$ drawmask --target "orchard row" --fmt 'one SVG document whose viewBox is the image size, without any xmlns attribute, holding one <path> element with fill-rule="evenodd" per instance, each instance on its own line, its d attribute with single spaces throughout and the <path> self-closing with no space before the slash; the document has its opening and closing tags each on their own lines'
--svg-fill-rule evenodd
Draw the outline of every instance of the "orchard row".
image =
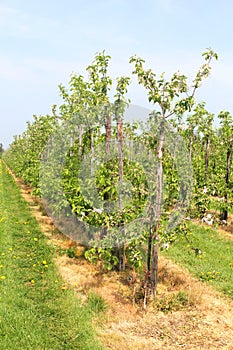
<svg viewBox="0 0 233 350">
<path fill-rule="evenodd" d="M 53 105 L 51 115 L 35 116 L 33 122 L 28 122 L 26 131 L 21 135 L 16 137 L 4 155 L 4 160 L 14 173 L 34 188 L 34 192 L 45 199 L 49 213 L 56 218 L 63 217 L 65 222 L 64 227 L 70 229 L 68 235 L 90 248 L 85 256 L 93 261 L 101 258 L 106 269 L 117 268 L 122 271 L 127 264 L 144 271 L 142 282 L 146 302 L 150 294 L 155 296 L 158 272 L 158 255 L 159 247 L 165 247 L 185 232 L 185 222 L 180 220 L 182 216 L 203 218 L 214 207 L 219 209 L 219 220 L 227 220 L 233 197 L 232 167 L 233 119 L 229 112 L 222 112 L 216 117 L 205 109 L 205 103 L 196 103 L 195 95 L 201 84 L 210 74 L 212 60 L 217 58 L 217 54 L 209 48 L 203 55 L 204 63 L 198 70 L 190 87 L 187 82 L 187 77 L 178 72 L 167 81 L 163 75 L 158 77 L 152 70 L 145 69 L 143 59 L 135 56 L 129 59 L 134 68 L 132 74 L 136 75 L 139 83 L 145 88 L 153 111 L 146 119 L 139 116 L 140 121 L 126 121 L 125 116 L 128 106 L 127 91 L 130 84 L 130 77 L 119 77 L 115 83 L 108 73 L 110 57 L 103 52 L 97 54 L 92 64 L 87 67 L 88 79 L 79 74 L 72 74 L 68 87 L 59 86 L 62 103 L 59 107 Z M 217 117 L 219 120 L 218 127 L 214 127 Z M 82 231 L 77 237 L 77 228 Z"/>
</svg>

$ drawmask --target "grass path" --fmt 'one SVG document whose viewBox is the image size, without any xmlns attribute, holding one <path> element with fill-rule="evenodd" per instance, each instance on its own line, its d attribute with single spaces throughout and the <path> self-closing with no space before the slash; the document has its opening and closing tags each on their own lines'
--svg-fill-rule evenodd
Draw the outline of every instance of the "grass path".
<svg viewBox="0 0 233 350">
<path fill-rule="evenodd" d="M 163 255 L 170 258 L 181 266 L 185 266 L 192 274 L 200 280 L 206 282 L 211 285 L 216 289 L 233 299 L 233 240 L 230 240 L 219 234 L 216 229 L 205 226 L 192 223 L 188 223 L 189 232 L 187 239 L 183 236 L 165 252 L 163 252 Z"/>
<path fill-rule="evenodd" d="M 47 244 L 46 239 L 39 229 L 36 219 L 31 216 L 28 205 L 22 198 L 18 188 L 11 176 L 0 162 L 0 345 L 1 350 L 70 350 L 74 349 L 87 350 L 102 349 L 97 345 L 91 325 L 91 314 L 87 307 L 81 306 L 72 290 L 64 288 L 62 279 L 58 274 L 53 262 L 53 249 Z"/>
</svg>

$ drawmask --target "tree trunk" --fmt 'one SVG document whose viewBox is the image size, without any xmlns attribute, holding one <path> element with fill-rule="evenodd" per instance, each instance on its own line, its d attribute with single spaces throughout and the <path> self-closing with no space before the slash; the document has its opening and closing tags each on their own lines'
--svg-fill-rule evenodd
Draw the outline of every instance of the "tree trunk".
<svg viewBox="0 0 233 350">
<path fill-rule="evenodd" d="M 160 226 L 160 222 L 162 202 L 162 196 L 163 174 L 163 163 L 164 141 L 164 126 L 162 123 L 159 136 L 157 152 L 156 151 L 158 165 L 157 176 L 157 186 L 156 195 L 155 214 L 156 224 L 154 228 L 154 231 L 152 255 L 151 278 L 151 288 L 152 294 L 155 299 L 158 281 L 158 247 L 159 239 L 158 230 Z"/>
<path fill-rule="evenodd" d="M 106 118 L 105 127 L 105 150 L 106 160 L 108 163 L 110 156 L 111 145 L 112 129 L 112 119 L 110 115 L 108 114 Z M 109 193 L 105 192 L 104 195 L 104 205 L 103 203 L 104 210 L 110 209 L 109 208 L 109 204 L 108 202 L 110 198 Z M 104 226 L 101 231 L 101 239 L 103 239 L 107 234 L 107 226 Z"/>
<path fill-rule="evenodd" d="M 119 183 L 122 184 L 123 180 L 123 121 L 120 117 L 117 123 L 118 142 L 118 155 L 119 173 Z M 122 199 L 120 195 L 119 198 L 119 208 L 122 209 Z"/>
<path fill-rule="evenodd" d="M 192 162 L 192 158 L 193 144 L 193 139 L 190 140 L 189 151 L 189 156 L 190 162 Z"/>
<path fill-rule="evenodd" d="M 163 173 L 163 164 L 164 142 L 164 127 L 163 122 L 160 127 L 160 130 L 158 138 L 158 144 L 156 153 L 157 163 L 157 183 L 156 194 L 155 198 L 156 202 L 155 204 L 153 195 L 151 199 L 150 218 L 150 235 L 148 241 L 147 271 L 146 276 L 146 288 L 145 293 L 148 293 L 148 289 L 150 289 L 152 296 L 156 299 L 156 293 L 158 281 L 158 263 L 159 241 L 159 237 L 158 230 L 160 226 L 160 222 L 162 202 L 162 195 Z M 153 214 L 155 217 L 156 224 L 153 223 Z M 145 297 L 147 300 L 147 295 Z"/>
<path fill-rule="evenodd" d="M 150 214 L 150 232 L 148 240 L 147 260 L 147 271 L 149 272 L 148 276 L 149 280 L 150 283 L 150 279 L 151 263 L 152 251 L 153 233 L 153 198 L 151 199 Z"/>
<path fill-rule="evenodd" d="M 118 144 L 118 157 L 119 177 L 119 182 L 120 188 L 118 200 L 119 209 L 120 211 L 123 209 L 122 196 L 121 189 L 122 191 L 123 177 L 123 120 L 120 116 L 117 123 Z M 119 243 L 118 251 L 119 261 L 119 270 L 121 271 L 125 269 L 125 246 L 124 239 L 125 231 L 124 233 L 124 228 L 122 225 L 121 230 L 121 235 Z"/>
<path fill-rule="evenodd" d="M 110 154 L 111 137 L 112 129 L 112 120 L 110 115 L 109 114 L 106 118 L 105 129 L 105 150 L 107 159 L 109 158 Z"/>
<path fill-rule="evenodd" d="M 82 142 L 83 130 L 83 126 L 81 125 L 79 125 L 79 131 L 78 129 L 79 135 L 79 142 L 78 155 L 80 161 L 82 157 Z"/>
<path fill-rule="evenodd" d="M 224 210 L 223 210 L 221 215 L 221 219 L 227 221 L 228 217 L 228 207 L 227 209 L 228 203 L 228 193 L 230 178 L 230 173 L 232 157 L 232 143 L 231 141 L 227 150 L 227 154 L 226 169 L 226 174 L 225 179 L 226 189 L 224 197 L 225 197 L 225 206 Z"/>
<path fill-rule="evenodd" d="M 91 156 L 90 163 L 91 161 L 90 172 L 92 177 L 94 174 L 94 131 L 92 128 L 90 132 L 91 132 L 90 138 L 91 136 Z"/>
<path fill-rule="evenodd" d="M 151 201 L 149 217 L 150 217 L 150 232 L 148 240 L 147 260 L 147 270 L 144 277 L 145 282 L 144 289 L 145 287 L 144 296 L 144 308 L 146 308 L 147 301 L 149 297 L 149 295 L 152 291 L 151 285 L 152 273 L 153 258 L 154 252 L 153 240 L 154 234 L 154 226 L 153 222 L 154 210 L 154 202 L 155 198 L 156 197 L 152 196 Z"/>
<path fill-rule="evenodd" d="M 206 148 L 205 163 L 205 180 L 207 180 L 208 175 L 209 161 L 210 145 L 210 138 L 208 135 L 206 142 Z"/>
<path fill-rule="evenodd" d="M 153 244 L 152 248 L 152 258 L 151 277 L 151 289 L 152 295 L 154 299 L 156 298 L 156 294 L 158 282 L 158 263 L 159 245 L 159 237 L 160 236 L 156 235 L 155 240 L 156 243 Z"/>
</svg>

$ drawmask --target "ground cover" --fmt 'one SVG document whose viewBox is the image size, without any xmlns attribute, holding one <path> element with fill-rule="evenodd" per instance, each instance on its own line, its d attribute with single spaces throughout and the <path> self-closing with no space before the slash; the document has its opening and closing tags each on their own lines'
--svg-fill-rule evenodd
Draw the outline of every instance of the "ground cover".
<svg viewBox="0 0 233 350">
<path fill-rule="evenodd" d="M 47 238 L 43 235 L 35 218 L 31 215 L 28 205 L 22 197 L 19 190 L 12 177 L 0 163 L 0 338 L 1 350 L 27 350 L 31 349 L 40 350 L 88 349 L 92 350 L 101 348 L 96 341 L 91 325 L 91 314 L 88 306 L 82 305 L 73 290 L 67 289 L 54 264 L 54 250 L 52 246 L 47 244 Z"/>
</svg>

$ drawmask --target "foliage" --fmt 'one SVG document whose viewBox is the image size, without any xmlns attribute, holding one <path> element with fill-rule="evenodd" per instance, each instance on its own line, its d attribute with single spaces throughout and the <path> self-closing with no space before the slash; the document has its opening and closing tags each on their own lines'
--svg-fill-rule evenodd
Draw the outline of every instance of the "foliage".
<svg viewBox="0 0 233 350">
<path fill-rule="evenodd" d="M 131 57 L 130 63 L 134 65 L 133 73 L 137 76 L 139 83 L 147 90 L 148 98 L 155 109 L 144 123 L 124 122 L 124 113 L 129 101 L 126 96 L 131 77 L 120 77 L 115 80 L 108 74 L 110 58 L 104 51 L 96 54 L 93 61 L 87 68 L 88 77 L 78 74 L 72 74 L 67 88 L 61 84 L 59 90 L 62 101 L 60 106 L 52 106 L 52 115 L 34 116 L 33 122 L 27 124 L 27 128 L 21 136 L 16 136 L 13 142 L 3 156 L 4 160 L 16 175 L 22 178 L 24 182 L 33 186 L 35 193 L 44 195 L 51 203 L 53 213 L 68 216 L 77 215 L 81 223 L 95 228 L 88 238 L 87 246 L 92 247 L 84 253 L 91 262 L 101 261 L 105 269 L 109 270 L 121 267 L 121 258 L 125 259 L 125 264 L 140 271 L 147 271 L 146 275 L 154 278 L 154 293 L 156 288 L 156 266 L 151 266 L 153 259 L 156 264 L 159 247 L 163 249 L 182 238 L 182 232 L 188 234 L 189 230 L 186 223 L 177 224 L 182 214 L 194 218 L 202 218 L 211 208 L 211 202 L 218 202 L 222 216 L 228 212 L 233 203 L 232 158 L 232 143 L 233 127 L 232 118 L 229 112 L 223 111 L 217 117 L 220 122 L 219 128 L 214 128 L 214 115 L 207 110 L 204 102 L 196 104 L 195 99 L 196 91 L 210 74 L 212 60 L 218 58 L 214 50 L 208 49 L 203 55 L 204 63 L 198 70 L 190 85 L 186 76 L 179 72 L 174 73 L 168 80 L 163 72 L 159 77 L 150 69 L 145 69 L 145 60 L 136 56 Z M 193 196 L 186 213 L 182 212 L 190 200 L 188 191 L 193 186 Z M 40 185 L 39 174 L 47 178 L 44 188 Z M 44 158 L 49 160 L 48 164 L 41 171 L 41 164 Z M 62 169 L 58 167 L 56 163 L 62 164 Z M 184 198 L 179 198 L 180 192 Z M 194 178 L 193 184 L 189 179 Z M 68 254 L 73 255 L 72 250 Z"/>
<path fill-rule="evenodd" d="M 39 116 L 34 115 L 34 120 L 32 123 L 28 122 L 27 125 L 27 130 L 20 136 L 16 136 L 14 141 L 11 145 L 9 149 L 5 152 L 4 157 L 9 167 L 14 171 L 17 176 L 21 177 L 25 184 L 29 184 L 35 189 L 35 193 L 39 195 L 39 188 L 38 190 L 39 181 L 40 159 L 40 155 L 49 137 L 53 132 L 56 127 L 57 123 L 57 119 L 53 116 Z"/>
<path fill-rule="evenodd" d="M 91 248 L 85 252 L 85 255 L 86 259 L 95 264 L 99 261 L 101 261 L 104 270 L 108 270 L 109 271 L 113 269 L 113 267 L 118 265 L 118 258 L 112 254 L 112 250 L 108 248 L 109 249 L 103 248 L 99 248 L 93 247 Z"/>
</svg>

